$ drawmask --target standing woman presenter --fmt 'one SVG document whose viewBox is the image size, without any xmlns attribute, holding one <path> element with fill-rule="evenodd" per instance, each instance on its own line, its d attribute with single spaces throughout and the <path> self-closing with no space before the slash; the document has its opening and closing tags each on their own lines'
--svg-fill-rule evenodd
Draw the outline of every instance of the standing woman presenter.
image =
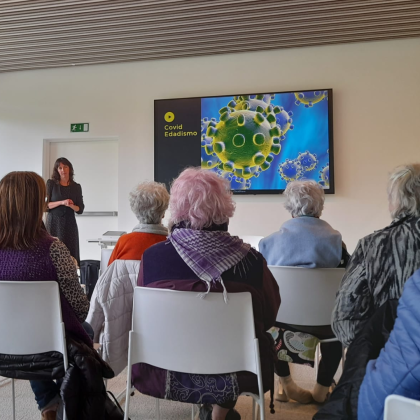
<svg viewBox="0 0 420 420">
<path fill-rule="evenodd" d="M 56 160 L 51 177 L 47 182 L 48 213 L 46 221 L 46 228 L 50 235 L 59 239 L 66 245 L 70 252 L 71 256 L 77 260 L 78 265 L 80 265 L 79 240 L 78 228 L 76 222 L 75 213 L 82 214 L 84 210 L 84 206 L 81 186 L 74 181 L 74 172 L 72 164 L 68 159 L 61 157 Z"/>
</svg>

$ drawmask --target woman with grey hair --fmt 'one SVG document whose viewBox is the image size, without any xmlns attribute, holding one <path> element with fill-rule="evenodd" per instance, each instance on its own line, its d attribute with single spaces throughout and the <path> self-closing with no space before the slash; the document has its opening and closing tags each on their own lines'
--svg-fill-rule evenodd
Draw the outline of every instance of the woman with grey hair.
<svg viewBox="0 0 420 420">
<path fill-rule="evenodd" d="M 280 230 L 261 240 L 258 247 L 266 259 L 269 265 L 284 266 L 294 266 L 312 268 L 331 268 L 339 266 L 342 258 L 342 241 L 341 234 L 335 230 L 326 222 L 320 219 L 324 205 L 325 196 L 322 187 L 314 181 L 293 181 L 288 184 L 284 194 L 286 198 L 284 205 L 293 218 L 287 221 L 281 226 Z"/>
<path fill-rule="evenodd" d="M 347 268 L 338 293 L 332 319 L 332 327 L 337 337 L 345 346 L 349 346 L 375 311 L 388 300 L 400 298 L 406 281 L 420 266 L 420 164 L 411 164 L 397 167 L 390 176 L 388 187 L 388 197 L 390 214 L 393 220 L 390 225 L 365 237 L 360 240 Z"/>
<path fill-rule="evenodd" d="M 343 264 L 342 259 L 349 257 L 342 242 L 341 234 L 320 218 L 324 205 L 325 198 L 323 189 L 316 181 L 295 181 L 288 184 L 284 194 L 286 198 L 284 206 L 293 217 L 281 226 L 280 230 L 261 240 L 259 244 L 260 251 L 266 259 L 269 265 L 284 266 L 293 266 L 311 268 L 335 268 Z M 290 337 L 296 338 L 301 337 L 306 341 L 312 336 L 316 339 L 327 339 L 335 337 L 330 326 L 308 327 L 303 330 L 301 326 L 294 326 L 276 322 L 275 329 L 276 348 L 282 359 L 276 363 L 276 370 L 284 390 L 281 400 L 293 399 L 301 403 L 309 403 L 313 399 L 318 402 L 324 402 L 327 396 L 342 355 L 341 344 L 337 342 L 321 344 L 322 359 L 319 366 L 317 381 L 312 393 L 297 386 L 290 375 L 289 362 L 304 364 L 309 364 L 306 356 L 301 358 L 299 354 L 290 351 L 288 344 Z"/>
<path fill-rule="evenodd" d="M 134 228 L 133 232 L 122 236 L 118 241 L 112 253 L 108 264 L 110 265 L 114 260 L 141 260 L 143 254 L 146 249 L 155 244 L 166 240 L 168 233 L 167 229 L 161 223 L 169 204 L 169 194 L 164 184 L 155 182 L 144 182 L 137 185 L 129 194 L 129 201 L 132 210 L 139 222 Z"/>
</svg>

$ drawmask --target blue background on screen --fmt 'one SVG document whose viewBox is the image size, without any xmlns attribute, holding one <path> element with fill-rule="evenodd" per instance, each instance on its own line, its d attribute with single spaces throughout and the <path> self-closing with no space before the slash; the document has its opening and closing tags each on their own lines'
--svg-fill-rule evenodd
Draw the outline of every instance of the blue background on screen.
<svg viewBox="0 0 420 420">
<path fill-rule="evenodd" d="M 278 169 L 280 164 L 286 161 L 286 159 L 295 160 L 298 156 L 299 152 L 303 153 L 307 151 L 317 156 L 317 165 L 312 171 L 304 171 L 301 179 L 312 179 L 318 182 L 321 180 L 320 175 L 320 171 L 324 166 L 329 165 L 329 141 L 328 100 L 323 100 L 315 104 L 311 107 L 307 108 L 302 103 L 298 105 L 295 104 L 296 98 L 294 93 L 287 93 L 275 94 L 275 98 L 270 101 L 273 106 L 277 105 L 283 107 L 287 112 L 292 111 L 293 130 L 288 130 L 285 136 L 285 140 L 281 141 L 281 150 L 279 155 L 274 155 L 274 159 L 271 163 L 270 168 L 265 171 L 261 172 L 258 178 L 254 177 L 250 178 L 251 184 L 250 190 L 285 189 L 288 183 L 281 178 Z M 202 98 L 201 103 L 201 112 L 202 118 L 207 117 L 208 119 L 215 118 L 218 122 L 220 117 L 219 110 L 227 105 L 234 98 L 231 96 L 224 97 Z M 231 184 L 232 189 L 237 189 L 238 184 L 232 181 Z M 217 172 L 217 167 L 212 170 Z"/>
</svg>

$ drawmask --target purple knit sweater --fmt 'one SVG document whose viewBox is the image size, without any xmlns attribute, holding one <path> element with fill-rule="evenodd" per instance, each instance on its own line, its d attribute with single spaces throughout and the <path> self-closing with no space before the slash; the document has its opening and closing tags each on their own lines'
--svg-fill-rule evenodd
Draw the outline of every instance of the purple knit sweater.
<svg viewBox="0 0 420 420">
<path fill-rule="evenodd" d="M 11 250 L 13 249 L 0 250 L 0 280 L 7 281 L 57 281 L 57 273 L 50 256 L 50 247 L 56 239 L 46 234 L 31 249 L 25 250 Z M 87 335 L 72 308 L 67 300 L 60 291 L 60 295 L 62 315 L 66 330 L 81 339 L 91 347 L 93 343 Z"/>
</svg>

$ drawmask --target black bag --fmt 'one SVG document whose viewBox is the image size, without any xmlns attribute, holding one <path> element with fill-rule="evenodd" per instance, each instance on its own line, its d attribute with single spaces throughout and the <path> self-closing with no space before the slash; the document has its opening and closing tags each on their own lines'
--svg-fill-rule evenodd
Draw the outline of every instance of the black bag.
<svg viewBox="0 0 420 420">
<path fill-rule="evenodd" d="M 105 404 L 105 414 L 103 420 L 124 420 L 124 412 L 112 392 L 107 391 L 106 395 Z M 61 400 L 57 412 L 57 420 L 63 420 L 63 404 Z"/>
<path fill-rule="evenodd" d="M 84 260 L 80 262 L 80 276 L 81 284 L 84 284 L 86 288 L 86 293 L 89 301 L 90 300 L 99 276 L 100 261 L 94 260 Z"/>
<path fill-rule="evenodd" d="M 123 420 L 124 418 L 124 412 L 112 392 L 108 391 L 107 390 L 107 395 L 105 403 L 105 420 Z M 112 398 L 109 397 L 111 396 Z"/>
</svg>

